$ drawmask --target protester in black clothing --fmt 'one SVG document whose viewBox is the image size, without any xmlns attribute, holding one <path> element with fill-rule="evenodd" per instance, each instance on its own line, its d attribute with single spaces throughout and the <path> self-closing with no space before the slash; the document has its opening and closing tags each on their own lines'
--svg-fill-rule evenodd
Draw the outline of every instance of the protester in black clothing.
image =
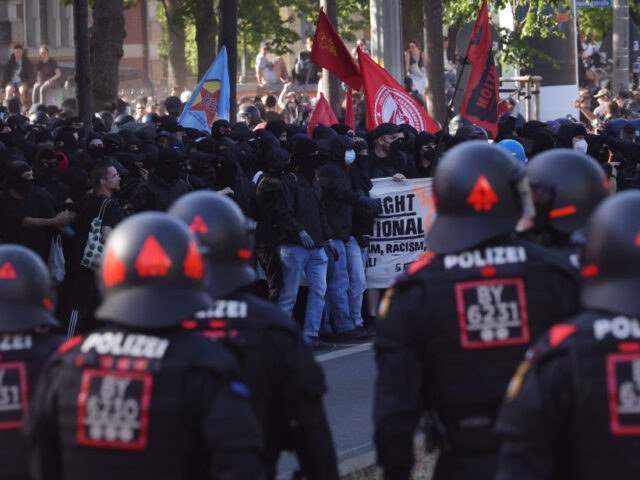
<svg viewBox="0 0 640 480">
<path fill-rule="evenodd" d="M 101 244 L 105 244 L 112 230 L 124 217 L 119 204 L 114 195 L 119 189 L 120 179 L 115 167 L 106 164 L 94 166 L 91 172 L 93 191 L 77 202 L 78 218 L 74 226 L 75 233 L 67 265 L 68 274 L 61 289 L 62 299 L 57 315 L 68 337 L 72 336 L 76 333 L 87 332 L 96 326 L 93 320 L 92 314 L 100 299 L 95 278 L 95 273 L 90 264 L 83 262 L 84 252 L 91 232 L 92 222 L 102 214 L 100 230 Z"/>
<path fill-rule="evenodd" d="M 415 168 L 405 153 L 400 150 L 402 134 L 399 127 L 390 123 L 382 123 L 376 127 L 372 136 L 373 142 L 373 148 L 369 153 L 369 160 L 370 178 L 392 177 L 396 181 L 401 181 L 407 178 L 412 178 L 416 177 L 416 173 Z"/>
<path fill-rule="evenodd" d="M 278 246 L 282 238 L 283 233 L 278 220 L 285 214 L 287 207 L 281 179 L 283 173 L 289 162 L 290 156 L 288 152 L 282 149 L 274 149 L 267 154 L 265 162 L 266 170 L 259 179 L 257 183 L 256 196 L 258 215 L 256 230 L 256 255 L 265 273 L 268 286 L 268 299 L 273 302 L 277 302 L 281 291 L 283 279 L 282 274 L 282 267 L 278 250 Z M 308 151 L 299 150 L 298 156 L 315 153 L 315 142 L 308 145 Z"/>
<path fill-rule="evenodd" d="M 70 190 L 69 186 L 61 182 L 56 174 L 57 170 L 59 154 L 50 148 L 37 150 L 33 163 L 33 169 L 34 185 L 43 189 L 49 193 L 54 201 L 54 207 L 57 212 L 62 211 L 72 203 Z"/>
<path fill-rule="evenodd" d="M 49 50 L 46 45 L 42 45 L 39 50 L 40 59 L 36 68 L 36 81 L 33 87 L 32 98 L 32 102 L 35 103 L 46 104 L 46 91 L 52 88 L 57 88 L 61 75 L 61 71 L 56 61 L 49 56 Z"/>
<path fill-rule="evenodd" d="M 19 244 L 32 249 L 46 262 L 48 259 L 51 246 L 51 239 L 54 232 L 53 227 L 61 227 L 67 225 L 73 221 L 74 215 L 67 210 L 56 213 L 48 193 L 39 188 L 33 188 L 33 173 L 31 167 L 25 162 L 13 162 L 8 169 L 7 188 L 0 196 L 0 237 L 4 242 Z"/>
<path fill-rule="evenodd" d="M 431 173 L 432 166 L 434 161 L 437 147 L 437 138 L 433 134 L 426 132 L 420 132 L 416 138 L 414 144 L 414 161 L 418 179 L 432 176 Z"/>
<path fill-rule="evenodd" d="M 182 177 L 181 157 L 177 150 L 173 148 L 164 148 L 160 150 L 156 167 L 154 172 L 150 173 L 147 181 L 139 186 L 133 193 L 129 201 L 125 207 L 126 211 L 133 213 L 149 210 L 155 210 L 164 211 L 180 196 L 191 191 L 186 181 Z"/>
</svg>

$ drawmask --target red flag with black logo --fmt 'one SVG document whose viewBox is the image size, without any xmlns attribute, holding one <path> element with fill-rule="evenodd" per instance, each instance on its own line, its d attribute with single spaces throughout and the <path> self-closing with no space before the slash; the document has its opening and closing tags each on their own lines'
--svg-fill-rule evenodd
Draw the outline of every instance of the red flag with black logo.
<svg viewBox="0 0 640 480">
<path fill-rule="evenodd" d="M 419 132 L 424 131 L 435 133 L 440 130 L 438 126 L 419 104 L 415 100 L 388 72 L 381 67 L 358 47 L 358 53 L 366 103 L 367 121 L 367 129 L 371 130 L 381 123 L 392 123 L 397 125 L 406 124 L 412 125 Z"/>
<path fill-rule="evenodd" d="M 322 93 L 320 93 L 320 99 L 319 99 L 309 122 L 307 133 L 309 137 L 312 137 L 314 131 L 318 123 L 328 127 L 338 123 L 338 121 L 328 102 Z"/>
<path fill-rule="evenodd" d="M 322 8 L 321 7 L 319 14 L 316 27 L 310 61 L 315 64 L 328 70 L 345 83 L 357 91 L 361 88 L 362 82 L 359 69 L 337 32 Z"/>
<path fill-rule="evenodd" d="M 467 60 L 472 67 L 464 97 L 460 107 L 460 112 L 462 116 L 471 122 L 486 129 L 496 138 L 498 130 L 498 112 L 499 90 L 498 78 L 493 56 L 487 1 L 484 1 L 473 30 L 467 51 Z"/>
</svg>

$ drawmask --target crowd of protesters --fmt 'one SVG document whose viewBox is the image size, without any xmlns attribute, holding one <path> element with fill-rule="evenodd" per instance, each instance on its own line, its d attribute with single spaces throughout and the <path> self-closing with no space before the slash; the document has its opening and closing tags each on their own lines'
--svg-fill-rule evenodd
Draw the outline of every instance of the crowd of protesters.
<svg viewBox="0 0 640 480">
<path fill-rule="evenodd" d="M 88 241 L 95 232 L 93 222 L 98 218 L 103 242 L 117 222 L 140 211 L 167 209 L 177 198 L 192 190 L 209 189 L 232 197 L 255 226 L 255 257 L 267 283 L 263 294 L 292 315 L 295 303 L 307 305 L 304 314 L 297 312 L 306 334 L 317 348 L 327 348 L 327 341 L 369 338 L 380 294 L 374 290 L 366 291 L 365 271 L 373 221 L 380 209 L 379 200 L 370 197 L 371 179 L 391 176 L 395 181 L 431 176 L 435 157 L 463 141 L 490 138 L 485 130 L 456 115 L 447 130 L 434 135 L 405 125 L 382 124 L 373 130 L 365 130 L 365 103 L 359 93 L 354 94 L 355 130 L 341 123 L 328 127 L 320 124 L 309 138 L 306 127 L 314 107 L 311 97 L 295 93 L 287 84 L 278 97 L 274 95 L 240 98 L 238 122 L 216 121 L 209 132 L 182 127 L 177 120 L 184 104 L 174 95 L 159 103 L 143 96 L 128 103 L 121 99 L 96 114 L 89 128 L 82 123 L 72 99 L 59 106 L 33 102 L 26 112 L 20 99 L 28 101 L 22 87 L 34 72 L 18 44 L 11 59 L 14 68 L 5 70 L 7 100 L 1 108 L 0 141 L 0 241 L 28 246 L 48 262 L 59 283 L 55 314 L 70 334 L 92 328 L 92 312 L 100 298 L 86 253 Z M 585 88 L 576 102 L 582 113 L 582 124 L 568 118 L 525 122 L 516 109 L 500 116 L 498 137 L 492 141 L 512 140 L 522 146 L 522 159 L 559 146 L 584 151 L 601 163 L 615 189 L 634 188 L 640 181 L 636 174 L 636 116 L 640 116 L 640 93 L 634 91 L 613 93 L 605 88 L 592 95 Z M 56 81 L 59 71 L 43 45 L 38 73 L 48 64 L 48 76 L 37 75 L 42 89 Z M 415 49 L 407 51 L 408 73 L 420 67 L 421 53 Z M 304 272 L 308 286 L 306 300 L 298 295 Z"/>
</svg>

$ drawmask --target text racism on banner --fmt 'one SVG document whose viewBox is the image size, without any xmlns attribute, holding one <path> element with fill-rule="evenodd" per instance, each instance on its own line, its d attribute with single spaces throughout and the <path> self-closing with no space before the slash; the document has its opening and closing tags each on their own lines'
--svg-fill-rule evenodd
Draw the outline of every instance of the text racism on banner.
<svg viewBox="0 0 640 480">
<path fill-rule="evenodd" d="M 367 266 L 367 288 L 385 288 L 390 286 L 394 278 L 407 269 L 411 264 L 425 255 L 427 248 L 425 236 L 433 220 L 435 209 L 431 188 L 432 178 L 427 178 L 406 180 L 400 183 L 388 178 L 372 179 L 373 187 L 369 194 L 382 200 L 382 214 L 375 219 L 372 238 L 369 247 L 369 254 Z"/>
</svg>

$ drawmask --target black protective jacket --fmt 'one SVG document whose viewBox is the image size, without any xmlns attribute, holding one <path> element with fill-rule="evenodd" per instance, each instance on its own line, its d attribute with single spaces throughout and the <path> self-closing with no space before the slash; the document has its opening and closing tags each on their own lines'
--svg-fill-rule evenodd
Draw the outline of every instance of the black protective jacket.
<svg viewBox="0 0 640 480">
<path fill-rule="evenodd" d="M 378 370 L 374 405 L 375 439 L 379 462 L 389 479 L 408 479 L 413 459 L 413 436 L 420 416 L 427 410 L 435 415 L 441 451 L 434 478 L 452 480 L 483 480 L 493 478 L 499 445 L 492 428 L 510 378 L 529 344 L 553 324 L 575 313 L 578 308 L 579 282 L 575 269 L 560 255 L 527 241 L 506 237 L 461 253 L 436 256 L 413 264 L 388 292 L 382 304 L 375 345 Z"/>
<path fill-rule="evenodd" d="M 322 402 L 322 397 L 326 391 L 324 375 L 305 342 L 296 324 L 275 305 L 247 293 L 238 292 L 216 302 L 215 306 L 208 310 L 195 313 L 193 322 L 182 323 L 185 327 L 213 340 L 219 340 L 240 352 L 244 377 L 249 387 L 251 402 L 264 432 L 264 447 L 270 479 L 275 477 L 278 458 L 282 450 L 295 450 L 302 471 L 309 480 L 338 480 L 338 475 L 334 448 Z"/>
<path fill-rule="evenodd" d="M 77 336 L 64 343 L 44 371 L 29 412 L 26 430 L 31 446 L 31 471 L 33 479 L 137 479 L 235 479 L 264 478 L 259 427 L 250 405 L 246 385 L 237 382 L 238 368 L 236 357 L 225 347 L 178 329 L 143 331 L 109 325 L 84 336 Z"/>
</svg>

